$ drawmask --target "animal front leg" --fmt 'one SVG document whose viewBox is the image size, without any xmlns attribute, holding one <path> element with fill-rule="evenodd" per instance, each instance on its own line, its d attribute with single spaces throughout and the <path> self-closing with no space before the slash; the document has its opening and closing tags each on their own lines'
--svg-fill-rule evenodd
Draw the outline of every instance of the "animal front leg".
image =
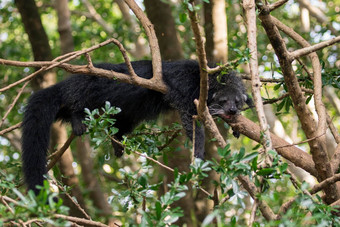
<svg viewBox="0 0 340 227">
<path fill-rule="evenodd" d="M 204 159 L 205 149 L 204 147 L 205 143 L 205 136 L 204 127 L 199 122 L 195 122 L 195 141 L 193 141 L 193 121 L 194 121 L 191 115 L 187 114 L 181 114 L 182 125 L 186 131 L 187 136 L 194 142 L 194 156 L 197 158 Z"/>
</svg>

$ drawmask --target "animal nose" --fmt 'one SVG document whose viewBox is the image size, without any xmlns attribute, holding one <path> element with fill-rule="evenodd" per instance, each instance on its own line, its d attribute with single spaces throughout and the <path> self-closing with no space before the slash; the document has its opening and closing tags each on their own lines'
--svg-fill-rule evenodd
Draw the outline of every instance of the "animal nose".
<svg viewBox="0 0 340 227">
<path fill-rule="evenodd" d="M 237 112 L 237 108 L 235 107 L 231 107 L 228 112 L 230 115 L 235 115 Z"/>
</svg>

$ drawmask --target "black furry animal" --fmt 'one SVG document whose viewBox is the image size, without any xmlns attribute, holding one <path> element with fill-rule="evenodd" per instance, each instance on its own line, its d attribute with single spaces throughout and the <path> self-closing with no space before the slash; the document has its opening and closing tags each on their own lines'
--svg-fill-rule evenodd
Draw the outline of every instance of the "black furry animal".
<svg viewBox="0 0 340 227">
<path fill-rule="evenodd" d="M 74 135 L 80 136 L 87 130 L 82 122 L 85 118 L 84 108 L 92 110 L 103 106 L 107 100 L 113 106 L 120 107 L 122 111 L 114 116 L 117 120 L 115 125 L 119 130 L 116 136 L 118 140 L 124 135 L 130 132 L 142 121 L 156 118 L 160 113 L 174 108 L 179 111 L 183 125 L 189 138 L 192 139 L 193 130 L 192 123 L 192 116 L 197 114 L 193 101 L 199 97 L 200 76 L 198 62 L 185 60 L 173 62 L 163 62 L 162 68 L 163 72 L 163 79 L 168 88 L 168 92 L 166 94 L 129 84 L 101 77 L 86 75 L 74 75 L 65 80 L 50 87 L 39 91 L 32 95 L 25 110 L 22 128 L 22 152 L 23 170 L 28 188 L 38 193 L 37 185 L 42 185 L 46 171 L 46 155 L 49 144 L 51 124 L 56 120 L 60 120 L 71 123 Z M 210 75 L 209 84 L 208 106 L 213 115 L 222 115 L 226 117 L 238 114 L 245 102 L 249 102 L 243 83 L 234 73 L 222 76 L 218 79 L 219 74 Z M 137 75 L 149 79 L 152 75 L 152 61 L 135 61 L 132 65 Z M 204 128 L 197 125 L 195 133 L 195 157 L 204 158 Z M 128 74 L 128 70 L 125 64 L 105 64 L 97 64 L 96 67 Z M 121 148 L 113 143 L 117 155 Z"/>
</svg>

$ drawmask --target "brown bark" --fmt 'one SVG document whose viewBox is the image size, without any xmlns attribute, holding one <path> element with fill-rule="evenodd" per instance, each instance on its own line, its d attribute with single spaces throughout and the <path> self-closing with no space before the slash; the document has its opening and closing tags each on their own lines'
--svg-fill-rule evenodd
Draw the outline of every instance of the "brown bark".
<svg viewBox="0 0 340 227">
<path fill-rule="evenodd" d="M 64 54 L 71 52 L 74 48 L 73 37 L 71 33 L 70 12 L 68 6 L 68 0 L 57 0 L 55 6 L 57 12 L 58 20 L 58 30 L 60 37 L 60 41 L 61 53 Z M 69 147 L 60 158 L 59 161 L 60 170 L 62 174 L 62 180 L 64 184 L 71 187 L 70 193 L 77 199 L 77 201 L 82 208 L 86 209 L 85 203 L 82 194 L 81 189 L 79 185 L 79 180 L 73 168 L 72 164 L 74 160 L 73 155 Z M 52 138 L 59 144 L 58 148 L 63 145 L 68 138 L 65 126 L 54 124 Z M 71 215 L 79 217 L 83 217 L 83 213 L 78 210 L 72 202 L 67 197 L 63 196 L 65 203 L 70 209 Z"/>
<path fill-rule="evenodd" d="M 225 0 L 212 0 L 208 3 L 204 2 L 204 28 L 206 40 L 206 46 L 207 58 L 208 62 L 221 62 L 225 63 L 228 59 L 228 50 L 227 27 L 227 22 Z"/>
<path fill-rule="evenodd" d="M 98 177 L 93 174 L 94 165 L 91 156 L 91 149 L 89 140 L 86 136 L 85 139 L 77 138 L 76 142 L 77 144 L 77 149 L 76 149 L 79 162 L 82 168 L 81 172 L 86 186 L 92 200 L 94 204 L 94 206 L 100 209 L 102 215 L 110 215 L 112 212 L 111 207 L 110 207 L 104 194 L 101 189 L 100 184 L 98 181 Z"/>
<path fill-rule="evenodd" d="M 71 24 L 70 19 L 70 15 L 71 15 L 70 11 L 68 7 L 68 0 L 56 0 L 55 7 L 58 17 L 58 30 L 60 37 L 60 41 L 61 53 L 64 54 L 71 52 L 74 50 L 74 44 L 73 40 Z"/>
<path fill-rule="evenodd" d="M 257 38 L 256 40 L 257 35 L 256 18 L 255 5 L 255 1 L 249 0 L 245 0 L 243 3 L 244 11 L 245 9 L 247 32 L 247 45 L 250 51 L 251 55 L 249 62 L 249 69 L 251 77 L 252 91 L 255 107 L 261 130 L 264 135 L 264 137 L 261 142 L 266 152 L 270 151 L 272 148 L 271 135 L 270 137 L 269 127 L 265 114 L 261 94 L 261 83 L 259 77 L 258 67 L 257 48 Z"/>
<path fill-rule="evenodd" d="M 164 60 L 177 60 L 183 58 L 183 52 L 179 41 L 178 36 L 175 25 L 174 19 L 171 13 L 171 9 L 170 5 L 158 0 L 144 0 L 146 12 L 150 21 L 154 24 L 154 28 L 158 39 L 161 55 Z"/>
<path fill-rule="evenodd" d="M 310 155 L 305 152 L 294 146 L 289 147 L 287 142 L 281 138 L 273 134 L 271 134 L 273 144 L 273 148 L 276 149 L 279 154 L 292 162 L 297 166 L 305 170 L 314 176 L 316 176 L 317 172 L 315 168 L 315 165 Z M 237 130 L 242 134 L 246 136 L 255 141 L 260 142 L 261 136 L 260 131 L 260 127 L 256 124 L 250 120 L 241 115 L 236 117 L 234 122 L 227 121 L 232 127 L 233 129 Z"/>
<path fill-rule="evenodd" d="M 321 100 L 321 83 L 320 72 L 317 66 L 315 69 L 313 63 L 314 75 L 314 91 L 316 106 L 315 104 L 319 120 L 318 125 L 307 107 L 305 98 L 302 92 L 292 66 L 291 59 L 284 42 L 270 14 L 269 8 L 258 5 L 261 9 L 259 17 L 263 26 L 279 60 L 284 77 L 285 83 L 287 87 L 295 109 L 301 123 L 302 128 L 307 138 L 312 138 L 317 137 L 314 139 L 309 141 L 310 150 L 317 170 L 317 177 L 319 181 L 326 179 L 333 176 L 332 166 L 327 155 L 325 136 L 320 136 L 320 134 L 324 132 L 326 123 L 324 106 Z M 340 196 L 339 190 L 337 189 L 336 185 L 329 185 L 325 190 L 326 195 L 325 199 L 327 203 L 335 202 Z"/>
<path fill-rule="evenodd" d="M 139 26 L 136 20 L 129 12 L 129 8 L 124 1 L 125 0 L 118 0 L 114 1 L 116 2 L 122 14 L 124 20 L 128 22 L 129 29 L 135 32 L 133 35 L 135 42 L 135 48 L 132 50 L 130 50 L 131 55 L 136 59 L 140 59 L 148 55 L 150 52 L 147 47 L 145 43 L 146 43 L 144 38 L 139 34 L 137 34 L 137 30 L 139 30 Z"/>
<path fill-rule="evenodd" d="M 95 206 L 100 210 L 102 215 L 110 215 L 112 211 L 111 208 L 107 202 L 107 199 L 101 190 L 100 185 L 96 177 L 92 174 L 93 170 L 93 166 L 92 159 L 90 155 L 91 149 L 89 142 L 89 140 L 86 136 L 83 140 L 77 137 L 77 148 L 76 148 L 81 167 L 82 167 L 82 173 L 85 183 L 85 184 L 90 191 L 90 196 Z M 67 5 L 68 0 L 58 0 L 56 4 L 57 11 L 58 15 L 58 30 L 60 34 L 61 49 L 63 54 L 71 52 L 75 49 L 74 48 L 71 25 L 70 20 L 70 14 L 69 9 Z M 82 194 L 80 190 L 78 179 L 74 172 L 72 165 L 73 159 L 72 154 L 69 149 L 63 155 L 60 160 L 60 164 L 62 172 L 66 176 L 66 180 L 63 182 L 67 185 L 72 186 L 72 194 L 76 197 L 80 205 L 84 208 L 84 203 L 79 202 L 83 200 Z"/>
<path fill-rule="evenodd" d="M 160 50 L 163 60 L 176 60 L 184 58 L 182 50 L 171 11 L 170 5 L 158 0 L 144 0 L 146 11 L 150 20 L 154 25 L 155 30 L 160 46 Z M 191 155 L 189 150 L 183 146 L 186 136 L 176 137 L 176 141 L 180 140 L 180 143 L 176 142 L 173 142 L 168 146 L 180 148 L 178 151 L 167 154 L 168 160 L 167 166 L 173 168 L 177 168 L 182 171 L 189 171 L 189 167 L 191 162 Z M 184 217 L 181 218 L 175 223 L 180 226 L 185 224 L 188 226 L 193 226 L 192 214 L 195 206 L 191 188 L 188 184 L 189 191 L 186 191 L 186 196 L 173 204 L 173 207 L 181 207 L 184 213 Z M 167 184 L 174 180 L 173 173 L 163 168 L 159 167 L 160 175 L 163 176 L 163 187 L 160 188 L 159 195 L 162 195 L 167 192 Z M 162 125 L 170 125 L 175 122 L 181 122 L 177 112 L 173 111 L 164 115 L 160 120 Z"/>
<path fill-rule="evenodd" d="M 20 13 L 25 30 L 28 35 L 29 40 L 31 45 L 33 55 L 35 61 L 48 60 L 52 60 L 53 56 L 49 44 L 47 35 L 44 29 L 41 21 L 39 12 L 34 0 L 15 0 L 15 3 Z M 34 78 L 31 83 L 33 90 L 38 90 L 49 86 L 55 83 L 56 79 L 55 78 L 55 73 L 49 72 L 44 72 L 46 73 L 41 73 Z"/>
</svg>

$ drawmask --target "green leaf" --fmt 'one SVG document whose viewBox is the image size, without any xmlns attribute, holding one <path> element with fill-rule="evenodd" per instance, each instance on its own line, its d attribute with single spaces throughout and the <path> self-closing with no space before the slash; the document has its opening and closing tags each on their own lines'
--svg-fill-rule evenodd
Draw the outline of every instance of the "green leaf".
<svg viewBox="0 0 340 227">
<path fill-rule="evenodd" d="M 285 104 L 286 100 L 287 99 L 283 99 L 277 106 L 276 111 L 277 109 L 277 112 L 281 111 Z"/>
<path fill-rule="evenodd" d="M 216 217 L 218 213 L 216 212 L 218 211 L 215 211 L 211 213 L 207 216 L 205 218 L 202 224 L 203 227 L 206 226 L 207 226 L 212 223 L 212 222 Z"/>
<path fill-rule="evenodd" d="M 245 162 L 252 160 L 258 156 L 258 152 L 254 152 L 252 153 L 247 155 L 241 160 Z"/>
<path fill-rule="evenodd" d="M 270 175 L 271 174 L 277 171 L 274 170 L 276 169 L 270 168 L 264 168 L 262 169 L 258 171 L 257 170 L 257 175 L 264 176 Z"/>
<path fill-rule="evenodd" d="M 237 156 L 236 159 L 237 160 L 239 161 L 244 157 L 245 153 L 245 149 L 243 146 L 240 150 L 240 151 Z"/>
<path fill-rule="evenodd" d="M 147 183 L 147 177 L 143 175 L 138 178 L 138 182 L 144 189 L 146 187 Z"/>
<path fill-rule="evenodd" d="M 156 216 L 158 220 L 160 220 L 162 213 L 163 210 L 162 207 L 161 203 L 158 201 L 157 200 L 155 204 Z"/>
<path fill-rule="evenodd" d="M 186 13 L 180 13 L 179 15 L 179 19 L 181 23 L 185 23 L 187 21 L 187 17 Z"/>
</svg>

